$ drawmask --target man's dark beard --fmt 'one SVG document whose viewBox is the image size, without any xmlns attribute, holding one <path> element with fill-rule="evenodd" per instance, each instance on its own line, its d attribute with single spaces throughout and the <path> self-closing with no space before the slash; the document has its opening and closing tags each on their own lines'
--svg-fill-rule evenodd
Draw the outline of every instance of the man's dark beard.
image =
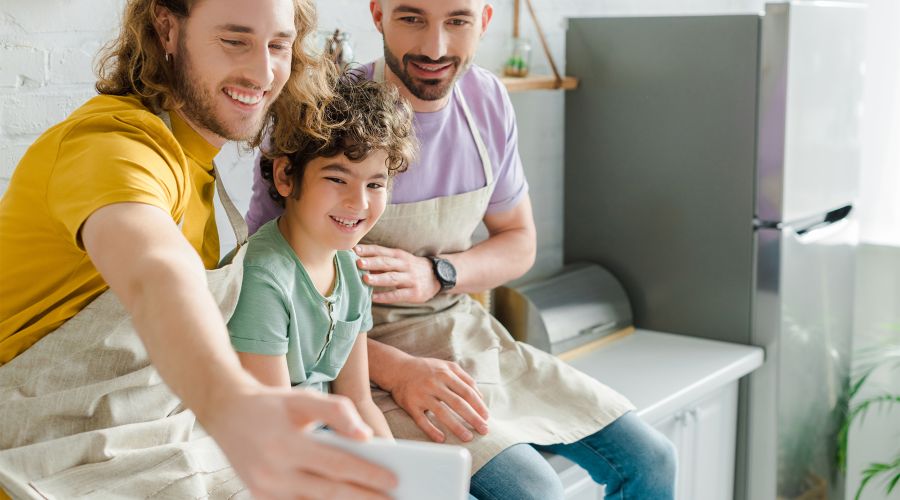
<svg viewBox="0 0 900 500">
<path fill-rule="evenodd" d="M 227 140 L 236 141 L 248 140 L 255 136 L 262 126 L 266 113 L 262 114 L 263 118 L 260 122 L 251 128 L 253 132 L 244 134 L 231 130 L 215 113 L 214 97 L 201 85 L 199 79 L 194 78 L 193 69 L 188 51 L 184 45 L 184 36 L 179 41 L 179 50 L 174 59 L 174 74 L 173 89 L 175 94 L 182 104 L 182 111 L 186 117 L 198 125 Z"/>
<path fill-rule="evenodd" d="M 426 101 L 433 101 L 441 99 L 448 95 L 457 79 L 464 73 L 468 66 L 468 60 L 464 66 L 459 57 L 442 57 L 436 61 L 424 56 L 404 55 L 402 62 L 390 51 L 385 42 L 384 47 L 384 54 L 386 64 L 405 86 L 416 98 Z M 447 82 L 440 80 L 427 80 L 415 79 L 405 70 L 411 60 L 425 64 L 442 64 L 452 63 L 455 69 L 453 77 Z"/>
</svg>

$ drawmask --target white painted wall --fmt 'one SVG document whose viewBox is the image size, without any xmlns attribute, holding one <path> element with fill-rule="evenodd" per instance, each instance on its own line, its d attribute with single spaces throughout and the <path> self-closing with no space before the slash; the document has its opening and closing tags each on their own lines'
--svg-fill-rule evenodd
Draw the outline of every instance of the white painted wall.
<svg viewBox="0 0 900 500">
<path fill-rule="evenodd" d="M 125 0 L 0 0 L 0 195 L 4 192 L 17 162 L 42 131 L 63 118 L 94 93 L 91 63 L 94 54 L 114 33 Z M 868 0 L 870 11 L 866 92 L 860 208 L 863 240 L 895 247 L 872 253 L 895 264 L 900 255 L 900 124 L 900 6 L 896 0 Z M 519 119 L 520 149 L 529 179 L 539 236 L 538 262 L 528 279 L 555 272 L 562 263 L 563 93 L 554 91 L 541 91 L 512 95 Z M 533 0 L 559 66 L 565 65 L 565 17 L 671 15 L 761 12 L 765 3 L 761 0 Z M 353 34 L 358 61 L 368 61 L 381 54 L 381 39 L 370 23 L 367 0 L 318 0 L 321 27 L 327 31 L 338 27 Z M 495 17 L 475 62 L 496 71 L 504 60 L 511 31 L 512 0 L 495 0 Z M 235 145 L 228 145 L 217 160 L 236 203 L 243 210 L 249 201 L 251 153 L 241 153 Z M 869 437 L 856 433 L 852 468 L 882 457 L 867 453 L 880 436 Z M 860 285 L 872 290 L 888 290 L 896 300 L 896 290 L 883 283 L 885 276 L 896 276 L 896 266 L 894 274 L 860 273 Z M 533 72 L 549 72 L 528 19 L 523 17 L 523 34 L 534 40 Z M 866 317 L 874 315 L 898 323 L 897 301 L 874 312 L 867 308 L 858 309 Z M 222 213 L 219 217 L 224 249 L 233 241 Z M 876 291 L 859 299 L 870 304 L 869 297 L 884 296 Z M 867 331 L 872 325 L 866 322 L 858 327 Z"/>
</svg>

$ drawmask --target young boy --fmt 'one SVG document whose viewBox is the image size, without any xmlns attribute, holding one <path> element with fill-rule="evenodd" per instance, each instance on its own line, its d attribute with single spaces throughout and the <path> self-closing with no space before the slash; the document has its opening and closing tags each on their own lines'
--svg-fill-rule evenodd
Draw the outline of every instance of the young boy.
<svg viewBox="0 0 900 500">
<path fill-rule="evenodd" d="M 348 396 L 377 436 L 391 437 L 387 423 L 371 398 L 365 333 L 371 328 L 371 288 L 363 282 L 351 250 L 377 221 L 386 207 L 390 177 L 406 169 L 415 151 L 411 108 L 392 86 L 374 83 L 351 71 L 335 81 L 335 98 L 324 105 L 323 118 L 331 133 L 321 139 L 299 133 L 286 144 L 273 144 L 266 149 L 261 165 L 262 176 L 269 184 L 270 195 L 285 207 L 283 215 L 261 227 L 248 241 L 242 288 L 237 308 L 228 325 L 232 342 L 244 367 L 262 383 L 277 386 L 303 386 Z"/>
</svg>

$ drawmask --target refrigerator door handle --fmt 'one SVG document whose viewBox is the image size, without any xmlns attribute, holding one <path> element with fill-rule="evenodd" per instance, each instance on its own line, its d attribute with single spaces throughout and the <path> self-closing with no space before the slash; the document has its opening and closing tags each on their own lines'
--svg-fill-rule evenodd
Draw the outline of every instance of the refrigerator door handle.
<svg viewBox="0 0 900 500">
<path fill-rule="evenodd" d="M 802 227 L 792 227 L 793 231 L 800 242 L 807 243 L 829 236 L 843 229 L 849 222 L 848 218 L 852 210 L 852 205 L 847 205 L 838 209 L 828 212 L 821 221 Z"/>
</svg>

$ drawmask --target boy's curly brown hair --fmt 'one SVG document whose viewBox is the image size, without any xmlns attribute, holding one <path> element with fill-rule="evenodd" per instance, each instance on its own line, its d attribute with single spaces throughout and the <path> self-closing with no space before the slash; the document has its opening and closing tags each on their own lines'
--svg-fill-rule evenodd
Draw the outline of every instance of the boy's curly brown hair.
<svg viewBox="0 0 900 500">
<path fill-rule="evenodd" d="M 340 75 L 336 70 L 331 72 L 333 79 L 333 96 L 323 105 L 321 129 L 328 131 L 324 138 L 305 134 L 303 129 L 297 128 L 294 140 L 285 142 L 299 145 L 296 150 L 285 150 L 283 146 L 273 142 L 262 148 L 263 155 L 260 161 L 262 179 L 268 182 L 268 191 L 273 200 L 284 206 L 285 199 L 276 190 L 273 179 L 274 158 L 287 157 L 289 163 L 284 172 L 294 180 L 291 197 L 298 199 L 306 165 L 315 158 L 328 158 L 342 153 L 350 160 L 356 162 L 363 160 L 376 150 L 384 151 L 387 155 L 386 163 L 389 177 L 406 170 L 415 157 L 417 145 L 412 124 L 413 111 L 407 101 L 402 98 L 394 85 L 368 80 L 361 68 L 351 68 Z"/>
</svg>

